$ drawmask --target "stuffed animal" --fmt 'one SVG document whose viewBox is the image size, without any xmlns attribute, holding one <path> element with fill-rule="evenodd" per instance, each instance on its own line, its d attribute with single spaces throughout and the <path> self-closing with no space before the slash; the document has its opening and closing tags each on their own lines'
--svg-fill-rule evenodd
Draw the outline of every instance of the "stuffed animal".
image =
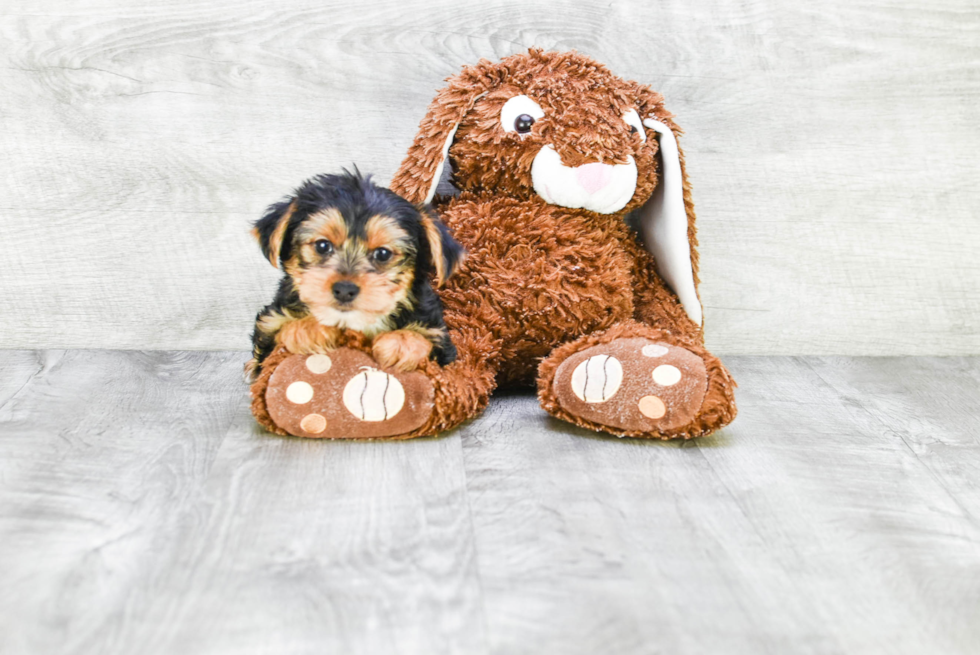
<svg viewBox="0 0 980 655">
<path fill-rule="evenodd" d="M 479 414 L 497 386 L 536 386 L 542 408 L 553 416 L 589 429 L 621 436 L 669 439 L 703 436 L 729 423 L 735 417 L 734 382 L 721 362 L 704 348 L 693 203 L 677 138 L 680 132 L 660 95 L 646 86 L 616 77 L 600 64 L 581 54 L 531 51 L 493 63 L 485 60 L 463 69 L 436 95 L 391 188 L 414 203 L 431 203 L 469 254 L 440 295 L 458 360 L 444 368 L 428 361 L 399 385 L 398 400 L 412 412 L 411 430 L 396 416 L 376 411 L 373 421 L 344 417 L 344 431 L 323 431 L 320 436 L 401 438 L 436 434 Z M 351 347 L 330 351 L 333 396 L 322 400 L 341 412 L 351 384 L 365 396 L 370 380 L 356 380 L 357 366 L 373 371 L 366 347 L 351 336 Z M 297 377 L 295 372 L 270 384 L 271 365 L 253 387 L 253 398 L 279 394 Z M 406 374 L 380 370 L 396 381 Z"/>
</svg>

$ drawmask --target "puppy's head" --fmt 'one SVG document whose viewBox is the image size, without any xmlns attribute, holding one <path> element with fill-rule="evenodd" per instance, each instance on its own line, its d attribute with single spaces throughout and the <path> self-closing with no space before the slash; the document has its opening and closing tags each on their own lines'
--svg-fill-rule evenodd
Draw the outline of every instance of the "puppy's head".
<svg viewBox="0 0 980 655">
<path fill-rule="evenodd" d="M 361 331 L 369 334 L 390 329 L 390 319 L 399 308 L 413 305 L 412 287 L 417 279 L 424 280 L 434 272 L 436 284 L 441 285 L 453 273 L 463 254 L 462 249 L 438 220 L 388 189 L 380 188 L 358 173 L 340 175 L 320 175 L 309 180 L 297 189 L 294 196 L 271 206 L 252 231 L 272 266 L 284 268 L 301 300 L 321 323 Z"/>
</svg>

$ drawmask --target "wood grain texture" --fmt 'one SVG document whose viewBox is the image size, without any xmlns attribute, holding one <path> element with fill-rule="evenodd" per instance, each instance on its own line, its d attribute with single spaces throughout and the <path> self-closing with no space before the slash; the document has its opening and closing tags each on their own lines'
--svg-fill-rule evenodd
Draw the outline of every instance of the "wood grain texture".
<svg viewBox="0 0 980 655">
<path fill-rule="evenodd" d="M 273 437 L 255 427 L 248 413 L 239 352 L 0 351 L 0 651 L 6 655 L 65 654 L 440 653 L 672 653 L 683 654 L 815 653 L 976 654 L 980 643 L 980 384 L 980 358 L 732 357 L 732 371 L 741 379 L 739 420 L 714 437 L 681 444 L 599 437 L 548 417 L 529 394 L 500 395 L 484 416 L 441 438 L 403 442 L 332 442 Z"/>
<path fill-rule="evenodd" d="M 687 443 L 661 444 L 594 436 L 541 414 L 533 397 L 519 395 L 497 400 L 483 418 L 463 429 L 464 451 L 492 653 L 976 653 L 980 647 L 980 546 L 977 469 L 980 464 L 980 361 L 957 359 L 737 358 L 731 364 L 741 384 L 739 420 L 716 436 Z"/>
<path fill-rule="evenodd" d="M 442 0 L 345 3 L 320 0 L 201 2 L 165 0 L 148 9 L 115 0 L 65 4 L 6 0 L 0 8 L 0 156 L 7 165 L 0 179 L 0 274 L 5 302 L 0 317 L 0 347 L 245 348 L 253 314 L 271 297 L 276 277 L 247 235 L 248 223 L 306 176 L 354 163 L 386 182 L 397 166 L 435 89 L 462 65 L 538 47 L 580 50 L 662 91 L 688 135 L 683 139 L 699 209 L 708 343 L 721 354 L 972 354 L 980 352 L 980 239 L 978 167 L 980 108 L 980 10 L 969 0 L 897 3 L 878 0 L 811 5 L 784 1 L 738 3 L 497 1 L 468 5 Z"/>
<path fill-rule="evenodd" d="M 9 655 L 52 653 L 300 653 L 387 652 L 432 653 L 477 652 L 485 639 L 459 438 L 400 443 L 330 443 L 272 437 L 251 420 L 242 375 L 245 353 L 151 353 L 72 351 L 65 353 L 1 353 L 3 379 L 17 380 L 14 394 L 0 386 L 0 652 Z"/>
</svg>

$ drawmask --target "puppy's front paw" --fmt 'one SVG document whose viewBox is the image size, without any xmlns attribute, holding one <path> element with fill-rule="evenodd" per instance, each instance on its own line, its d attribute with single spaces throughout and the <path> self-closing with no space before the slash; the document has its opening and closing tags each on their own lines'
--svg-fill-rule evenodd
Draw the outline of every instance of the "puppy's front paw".
<svg viewBox="0 0 980 655">
<path fill-rule="evenodd" d="M 277 335 L 277 341 L 290 352 L 294 354 L 312 354 L 323 353 L 335 348 L 341 331 L 335 327 L 321 325 L 313 316 L 285 323 Z"/>
<path fill-rule="evenodd" d="M 425 336 L 410 330 L 396 330 L 391 332 L 384 333 L 375 338 L 372 345 L 372 353 L 376 361 L 384 368 L 391 368 L 405 372 L 414 370 L 429 357 L 433 347 L 432 343 Z"/>
</svg>

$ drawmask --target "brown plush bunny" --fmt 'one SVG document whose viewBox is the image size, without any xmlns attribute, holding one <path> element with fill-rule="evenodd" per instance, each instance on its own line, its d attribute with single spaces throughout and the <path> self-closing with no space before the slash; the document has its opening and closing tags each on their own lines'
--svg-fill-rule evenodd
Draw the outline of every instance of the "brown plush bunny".
<svg viewBox="0 0 980 655">
<path fill-rule="evenodd" d="M 484 60 L 449 79 L 431 105 L 418 134 L 392 184 L 392 190 L 417 203 L 432 202 L 469 256 L 440 295 L 458 359 L 443 369 L 429 362 L 401 387 L 405 403 L 416 417 L 411 430 L 387 417 L 362 431 L 345 419 L 343 431 L 318 435 L 338 437 L 408 437 L 434 434 L 479 414 L 495 386 L 537 386 L 541 406 L 554 416 L 594 430 L 631 437 L 668 438 L 702 436 L 727 424 L 736 416 L 732 380 L 724 366 L 704 348 L 698 284 L 694 209 L 676 136 L 679 132 L 660 95 L 643 85 L 618 78 L 600 64 L 580 54 L 531 51 L 494 63 Z M 353 338 L 352 348 L 330 351 L 334 361 L 367 356 Z M 269 393 L 290 383 L 293 375 L 269 385 Z M 336 398 L 348 380 L 335 380 Z M 265 395 L 261 379 L 252 394 Z"/>
</svg>

